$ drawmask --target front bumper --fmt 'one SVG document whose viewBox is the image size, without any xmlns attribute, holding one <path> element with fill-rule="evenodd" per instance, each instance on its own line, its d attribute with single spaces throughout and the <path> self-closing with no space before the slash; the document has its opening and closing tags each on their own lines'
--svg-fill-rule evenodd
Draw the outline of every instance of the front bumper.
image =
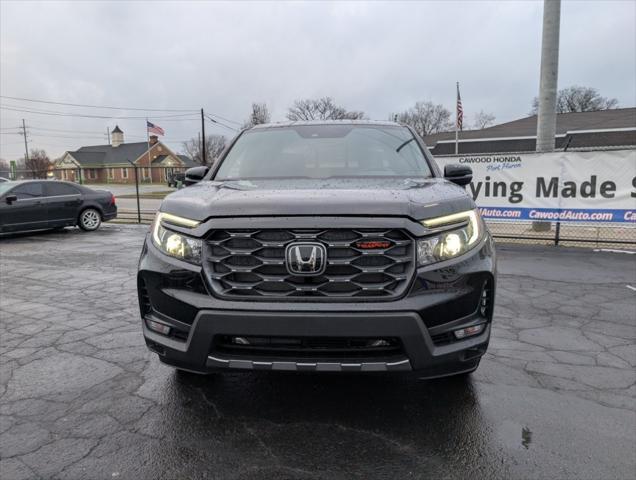
<svg viewBox="0 0 636 480">
<path fill-rule="evenodd" d="M 242 370 L 369 372 L 417 371 L 421 376 L 432 377 L 449 375 L 474 370 L 489 343 L 495 285 L 495 254 L 492 240 L 488 235 L 481 244 L 466 254 L 453 260 L 418 269 L 406 295 L 397 300 L 336 303 L 323 302 L 243 301 L 216 298 L 210 291 L 200 268 L 162 255 L 147 238 L 140 260 L 138 278 L 143 333 L 148 347 L 159 355 L 160 361 L 181 369 L 204 373 L 225 369 Z M 229 352 L 218 349 L 215 340 L 221 336 L 295 337 L 310 338 L 335 337 L 398 338 L 401 349 L 388 356 L 351 356 L 347 353 L 325 357 L 309 352 L 298 357 Z M 452 331 L 478 324 L 486 324 L 480 334 L 461 340 L 455 338 Z M 170 335 L 158 333 L 147 326 L 149 320 L 170 326 Z M 485 291 L 488 305 L 484 306 Z"/>
<path fill-rule="evenodd" d="M 426 376 L 444 376 L 474 369 L 487 347 L 490 334 L 490 325 L 479 335 L 450 345 L 436 346 L 418 314 L 411 312 L 402 312 L 363 314 L 352 312 L 325 315 L 305 312 L 292 314 L 283 312 L 257 313 L 242 311 L 205 310 L 199 313 L 185 342 L 170 338 L 150 330 L 144 321 L 142 326 L 148 347 L 157 353 L 163 362 L 182 369 L 203 373 L 220 369 L 233 369 L 289 371 L 348 372 L 392 372 L 416 370 Z M 400 337 L 404 349 L 403 353 L 389 358 L 288 358 L 236 356 L 216 352 L 211 348 L 214 336 L 228 334 L 240 336 L 271 336 L 284 335 L 288 337 L 322 337 L 326 335 L 341 337 Z M 151 314 L 145 318 L 166 321 L 162 318 Z"/>
</svg>

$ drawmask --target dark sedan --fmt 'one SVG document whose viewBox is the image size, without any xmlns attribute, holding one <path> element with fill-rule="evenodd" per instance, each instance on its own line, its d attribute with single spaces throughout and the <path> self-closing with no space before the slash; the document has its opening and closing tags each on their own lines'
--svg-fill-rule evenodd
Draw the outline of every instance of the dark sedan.
<svg viewBox="0 0 636 480">
<path fill-rule="evenodd" d="M 102 221 L 106 221 L 116 218 L 117 212 L 114 195 L 110 192 L 101 190 L 93 190 L 81 185 L 63 181 L 28 180 L 24 181 L 12 181 L 0 183 L 0 233 L 60 228 L 68 226 L 77 226 L 86 231 L 93 231 L 98 229 Z"/>
</svg>

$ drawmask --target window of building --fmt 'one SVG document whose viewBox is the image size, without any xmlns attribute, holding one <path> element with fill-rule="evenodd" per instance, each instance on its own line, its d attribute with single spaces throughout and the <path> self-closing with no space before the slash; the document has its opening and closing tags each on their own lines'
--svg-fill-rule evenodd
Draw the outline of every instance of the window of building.
<svg viewBox="0 0 636 480">
<path fill-rule="evenodd" d="M 108 178 L 110 179 L 114 179 L 114 168 L 109 168 L 108 171 Z"/>
<path fill-rule="evenodd" d="M 122 168 L 121 170 L 122 178 L 127 179 L 128 177 L 128 169 L 126 168 Z"/>
</svg>

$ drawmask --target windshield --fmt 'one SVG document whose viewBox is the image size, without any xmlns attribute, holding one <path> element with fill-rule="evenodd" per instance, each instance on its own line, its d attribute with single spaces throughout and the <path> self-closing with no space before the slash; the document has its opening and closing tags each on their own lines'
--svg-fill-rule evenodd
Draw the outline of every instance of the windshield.
<svg viewBox="0 0 636 480">
<path fill-rule="evenodd" d="M 225 158 L 216 175 L 215 180 L 275 178 L 304 178 L 321 179 L 339 177 L 395 176 L 402 177 L 430 177 L 431 172 L 425 157 L 414 137 L 407 128 L 395 126 L 355 125 L 302 125 L 296 126 L 256 129 L 245 132 L 237 141 Z"/>
</svg>

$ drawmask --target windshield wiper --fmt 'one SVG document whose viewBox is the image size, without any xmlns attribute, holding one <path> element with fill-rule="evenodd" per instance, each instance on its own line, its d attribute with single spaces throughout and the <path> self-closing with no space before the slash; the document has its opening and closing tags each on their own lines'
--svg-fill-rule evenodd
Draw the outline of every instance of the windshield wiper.
<svg viewBox="0 0 636 480">
<path fill-rule="evenodd" d="M 415 139 L 413 136 L 411 139 L 407 140 L 397 147 L 396 151 L 398 154 L 402 148 Z"/>
</svg>

